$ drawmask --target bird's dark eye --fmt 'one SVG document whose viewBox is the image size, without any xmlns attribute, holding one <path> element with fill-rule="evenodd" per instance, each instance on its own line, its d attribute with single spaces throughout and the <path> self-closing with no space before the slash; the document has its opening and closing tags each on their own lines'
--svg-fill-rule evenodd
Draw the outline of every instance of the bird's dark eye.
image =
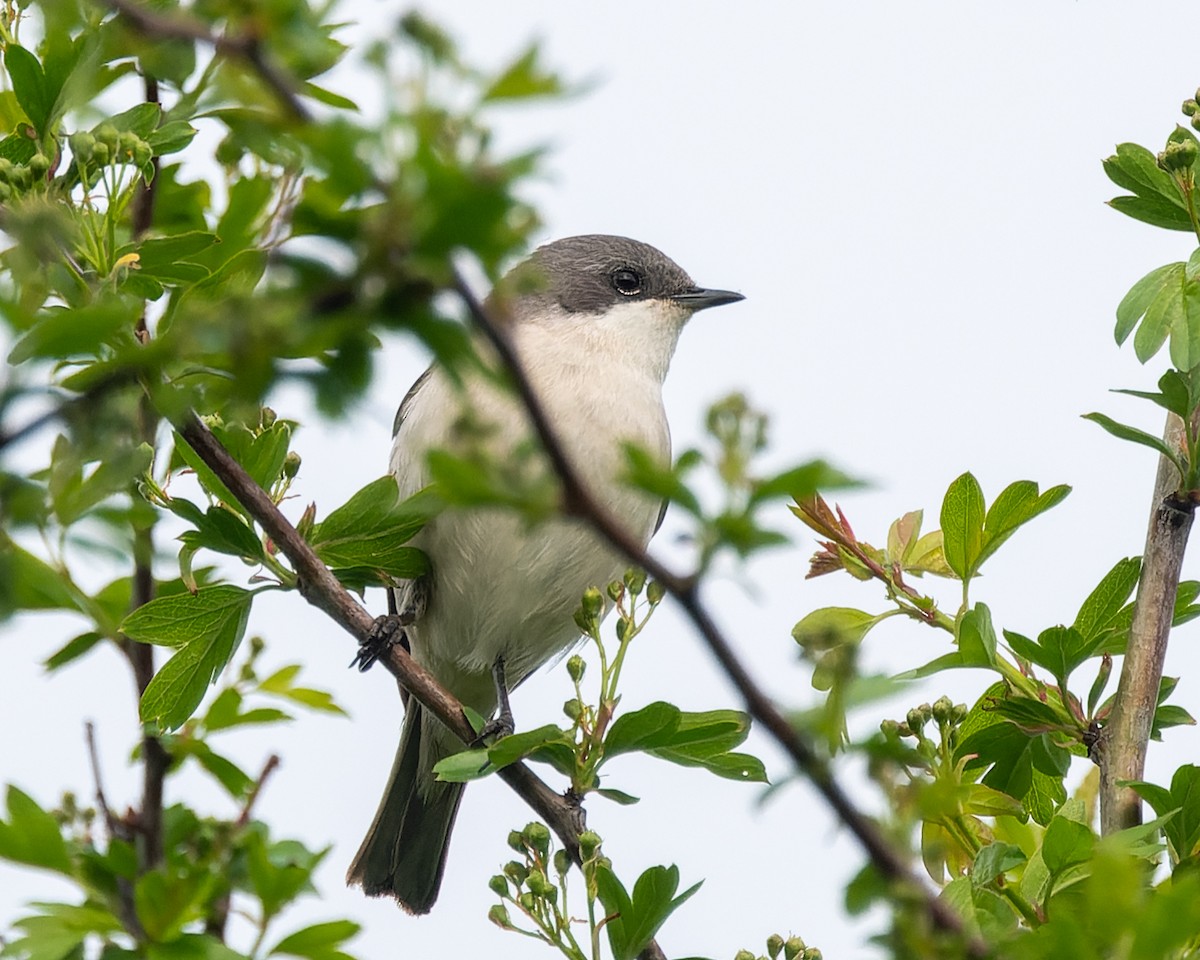
<svg viewBox="0 0 1200 960">
<path fill-rule="evenodd" d="M 624 268 L 616 271 L 612 274 L 612 282 L 615 289 L 624 296 L 634 296 L 642 292 L 642 277 L 633 270 Z"/>
</svg>

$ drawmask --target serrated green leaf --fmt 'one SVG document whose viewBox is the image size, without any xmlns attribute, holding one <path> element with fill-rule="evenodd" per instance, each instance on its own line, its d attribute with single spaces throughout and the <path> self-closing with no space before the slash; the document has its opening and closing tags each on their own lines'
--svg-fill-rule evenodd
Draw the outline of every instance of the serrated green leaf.
<svg viewBox="0 0 1200 960">
<path fill-rule="evenodd" d="M 1123 344 L 1164 286 L 1174 278 L 1184 264 L 1172 263 L 1154 269 L 1137 281 L 1131 288 L 1119 304 L 1116 312 L 1117 320 L 1115 338 L 1118 345 Z"/>
<path fill-rule="evenodd" d="M 35 323 L 13 346 L 8 356 L 9 363 L 16 365 L 34 358 L 49 359 L 63 359 L 98 355 L 104 345 L 112 342 L 130 331 L 141 305 L 133 306 L 133 302 L 107 298 L 86 306 L 74 308 L 61 307 L 48 310 Z"/>
<path fill-rule="evenodd" d="M 964 666 L 994 666 L 996 662 L 996 652 L 997 640 L 992 623 L 989 607 L 981 603 L 966 612 L 959 623 L 957 639 L 962 660 Z"/>
<path fill-rule="evenodd" d="M 555 725 L 549 724 L 532 730 L 519 732 L 502 738 L 487 749 L 487 758 L 495 769 L 500 769 L 528 756 L 547 744 L 556 741 L 569 742 L 568 734 Z"/>
<path fill-rule="evenodd" d="M 252 592 L 230 584 L 221 584 L 204 588 L 194 595 L 187 593 L 157 598 L 131 612 L 121 625 L 121 631 L 134 641 L 170 646 L 181 646 L 213 636 L 231 624 L 244 619 L 253 598 Z"/>
<path fill-rule="evenodd" d="M 645 750 L 668 743 L 672 734 L 678 729 L 682 712 L 672 704 L 660 701 L 652 703 L 636 711 L 622 714 L 616 718 L 609 728 L 604 741 L 605 757 L 609 758 L 632 751 Z"/>
<path fill-rule="evenodd" d="M 1109 629 L 1124 607 L 1137 583 L 1140 575 L 1141 561 L 1140 556 L 1120 560 L 1105 576 L 1083 603 L 1075 619 L 1073 626 L 1085 640 L 1091 640 L 1102 636 Z"/>
<path fill-rule="evenodd" d="M 368 566 L 405 578 L 412 578 L 427 571 L 427 561 L 417 549 L 403 547 L 444 505 L 432 488 L 427 488 L 401 502 L 395 478 L 387 475 L 366 486 L 314 528 L 310 540 L 319 557 L 330 566 L 341 567 Z"/>
<path fill-rule="evenodd" d="M 103 123 L 111 124 L 116 130 L 132 132 L 142 139 L 148 138 L 157 127 L 163 111 L 160 104 L 152 102 L 145 102 L 136 105 L 114 116 L 107 118 Z"/>
</svg>

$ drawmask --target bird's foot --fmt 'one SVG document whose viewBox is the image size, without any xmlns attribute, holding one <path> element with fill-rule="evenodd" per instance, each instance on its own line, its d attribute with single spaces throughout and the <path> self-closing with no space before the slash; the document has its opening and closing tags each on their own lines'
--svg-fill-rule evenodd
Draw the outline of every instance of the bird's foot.
<svg viewBox="0 0 1200 960">
<path fill-rule="evenodd" d="M 492 671 L 498 706 L 497 715 L 486 723 L 476 739 L 475 745 L 481 745 L 489 741 L 494 741 L 510 735 L 515 731 L 515 725 L 508 694 L 503 656 L 498 656 L 493 665 Z"/>
<path fill-rule="evenodd" d="M 358 651 L 349 666 L 355 667 L 361 672 L 365 672 L 394 645 L 399 644 L 409 653 L 410 647 L 405 629 L 405 620 L 403 616 L 392 614 L 376 617 L 366 638 L 361 642 Z"/>
</svg>

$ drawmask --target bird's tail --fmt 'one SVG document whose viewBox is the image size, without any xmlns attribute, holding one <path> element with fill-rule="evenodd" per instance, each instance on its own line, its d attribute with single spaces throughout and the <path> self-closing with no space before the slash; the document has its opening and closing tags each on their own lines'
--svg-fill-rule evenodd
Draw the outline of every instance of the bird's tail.
<svg viewBox="0 0 1200 960">
<path fill-rule="evenodd" d="M 404 910 L 417 915 L 428 913 L 437 898 L 444 869 L 449 838 L 463 792 L 464 784 L 436 782 L 431 771 L 435 762 L 457 750 L 452 736 L 415 701 L 409 702 L 402 737 L 383 798 L 368 833 L 347 872 L 347 884 L 360 885 L 368 896 L 393 896 Z"/>
</svg>

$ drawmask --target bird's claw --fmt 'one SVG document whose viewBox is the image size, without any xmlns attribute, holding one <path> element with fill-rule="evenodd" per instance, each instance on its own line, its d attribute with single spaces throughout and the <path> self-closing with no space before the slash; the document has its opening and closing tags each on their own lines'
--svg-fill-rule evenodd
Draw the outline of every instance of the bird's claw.
<svg viewBox="0 0 1200 960">
<path fill-rule="evenodd" d="M 488 721 L 480 731 L 474 743 L 475 746 L 483 746 L 513 734 L 515 730 L 515 724 L 511 713 L 507 715 L 501 714 Z"/>
<path fill-rule="evenodd" d="M 393 645 L 398 644 L 409 651 L 409 645 L 402 616 L 389 614 L 375 618 L 368 636 L 362 641 L 350 666 L 355 667 L 361 672 L 365 672 L 386 653 Z"/>
</svg>

